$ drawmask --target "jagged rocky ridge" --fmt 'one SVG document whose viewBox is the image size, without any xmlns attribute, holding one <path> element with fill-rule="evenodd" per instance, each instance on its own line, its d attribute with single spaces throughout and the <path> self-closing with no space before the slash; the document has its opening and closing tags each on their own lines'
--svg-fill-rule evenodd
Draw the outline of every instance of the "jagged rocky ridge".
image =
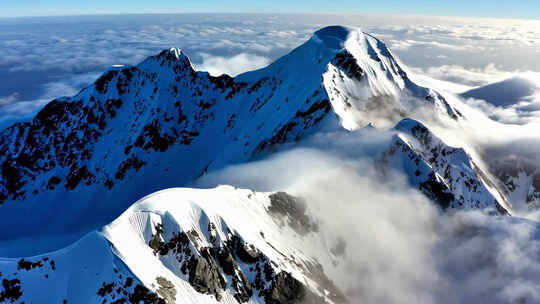
<svg viewBox="0 0 540 304">
<path fill-rule="evenodd" d="M 411 109 L 420 105 L 430 107 L 435 114 L 458 119 L 461 114 L 436 92 L 413 83 L 402 66 L 381 41 L 360 31 L 341 27 L 328 27 L 318 31 L 304 44 L 267 67 L 232 78 L 226 75 L 214 77 L 205 72 L 195 71 L 188 57 L 177 49 L 168 50 L 147 59 L 136 66 L 111 68 L 92 85 L 73 97 L 60 98 L 51 102 L 30 121 L 16 124 L 4 130 L 0 136 L 0 202 L 1 230 L 4 237 L 79 229 L 83 232 L 110 221 L 132 201 L 148 193 L 172 186 L 186 185 L 205 173 L 233 163 L 243 162 L 271 152 L 277 144 L 301 140 L 326 125 L 354 131 L 370 119 L 370 112 L 386 113 L 397 122 Z M 53 222 L 49 218 L 40 216 L 36 209 L 56 209 L 65 220 Z M 70 201 L 70 208 L 66 209 L 65 201 Z"/>
<path fill-rule="evenodd" d="M 188 302 L 193 303 L 282 303 L 342 303 L 344 299 L 340 289 L 327 278 L 322 266 L 337 264 L 346 244 L 340 243 L 331 246 L 317 233 L 319 223 L 309 216 L 305 202 L 283 193 L 258 193 L 224 187 L 212 190 L 174 189 L 156 193 L 139 201 L 116 220 L 102 228 L 138 198 L 160 189 L 187 184 L 204 174 L 231 164 L 249 161 L 272 153 L 281 144 L 299 141 L 325 128 L 346 132 L 361 128 L 376 114 L 398 124 L 391 130 L 395 134 L 385 151 L 373 158 L 382 171 L 396 170 L 406 175 L 410 183 L 443 208 L 490 208 L 504 215 L 510 210 L 503 195 L 463 149 L 448 146 L 419 121 L 405 118 L 412 109 L 421 106 L 458 123 L 463 116 L 437 92 L 417 85 L 409 79 L 407 72 L 381 41 L 362 32 L 341 27 L 329 27 L 318 31 L 309 41 L 266 68 L 232 78 L 226 75 L 216 77 L 195 70 L 187 56 L 177 49 L 164 51 L 133 67 L 115 67 L 106 72 L 91 86 L 72 97 L 60 98 L 51 102 L 30 121 L 13 125 L 0 134 L 0 201 L 0 238 L 74 231 L 83 234 L 96 228 L 75 244 L 52 253 L 24 259 L 0 259 L 1 280 L 0 299 L 7 302 L 53 299 L 57 302 L 154 303 Z M 54 217 L 47 215 L 53 209 Z"/>
<path fill-rule="evenodd" d="M 383 152 L 378 164 L 383 172 L 387 168 L 396 169 L 401 172 L 408 172 L 407 176 L 410 183 L 429 197 L 443 209 L 451 208 L 464 209 L 487 209 L 492 208 L 496 213 L 508 214 L 509 204 L 503 194 L 499 192 L 498 188 L 472 159 L 464 149 L 448 146 L 425 126 L 421 123 L 412 119 L 403 119 L 393 129 L 398 132 L 393 137 L 389 149 Z"/>
<path fill-rule="evenodd" d="M 283 192 L 261 193 L 222 186 L 214 189 L 202 190 L 183 188 L 164 190 L 146 197 L 136 203 L 117 219 L 97 232 L 92 232 L 76 243 L 59 251 L 23 259 L 0 259 L 0 266 L 4 282 L 0 289 L 1 302 L 63 303 L 263 303 L 267 304 L 288 303 L 344 303 L 346 299 L 339 288 L 327 278 L 321 264 L 338 259 L 325 245 L 330 242 L 316 232 L 317 219 L 313 217 L 302 200 Z"/>
</svg>

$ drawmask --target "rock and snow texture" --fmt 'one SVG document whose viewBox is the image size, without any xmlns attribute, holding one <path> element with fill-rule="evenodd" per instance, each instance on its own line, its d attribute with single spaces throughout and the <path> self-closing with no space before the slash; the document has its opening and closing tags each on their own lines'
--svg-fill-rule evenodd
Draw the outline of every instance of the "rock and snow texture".
<svg viewBox="0 0 540 304">
<path fill-rule="evenodd" d="M 95 83 L 74 96 L 52 101 L 29 122 L 15 124 L 1 133 L 0 226 L 3 238 L 17 235 L 94 229 L 110 221 L 133 201 L 149 193 L 170 187 L 187 185 L 199 176 L 230 164 L 244 162 L 272 151 L 275 145 L 300 140 L 324 127 L 353 130 L 365 125 L 375 113 L 385 113 L 393 124 L 405 116 L 410 109 L 422 106 L 429 107 L 436 114 L 458 119 L 460 115 L 438 92 L 413 84 L 403 67 L 381 41 L 358 30 L 334 26 L 319 30 L 307 42 L 267 67 L 232 78 L 226 75 L 212 77 L 208 73 L 195 71 L 188 57 L 178 49 L 166 50 L 132 67 L 114 67 L 102 75 Z M 57 216 L 65 220 L 57 221 L 40 215 L 39 210 L 57 210 Z"/>
<path fill-rule="evenodd" d="M 132 67 L 113 67 L 77 95 L 52 101 L 30 121 L 13 125 L 0 133 L 0 240 L 28 236 L 59 235 L 67 231 L 85 236 L 69 247 L 43 255 L 0 260 L 1 280 L 0 302 L 41 302 L 95 303 L 104 301 L 108 303 L 216 303 L 296 303 L 307 299 L 308 303 L 340 303 L 343 299 L 339 291 L 325 275 L 322 265 L 332 265 L 338 258 L 328 247 L 322 235 L 317 233 L 318 222 L 308 214 L 305 203 L 284 193 L 258 193 L 226 187 L 209 190 L 180 188 L 161 191 L 144 198 L 126 210 L 133 201 L 159 190 L 188 185 L 204 174 L 235 164 L 263 157 L 277 150 L 280 144 L 292 143 L 327 130 L 348 133 L 362 128 L 376 117 L 393 128 L 394 136 L 384 151 L 371 159 L 382 171 L 395 170 L 407 176 L 409 183 L 443 208 L 482 209 L 489 208 L 503 214 L 510 213 L 509 205 L 496 186 L 463 149 L 447 145 L 420 122 L 405 117 L 419 107 L 455 123 L 460 123 L 461 114 L 437 92 L 413 83 L 405 68 L 381 41 L 358 30 L 334 26 L 319 30 L 304 44 L 265 68 L 232 77 L 225 75 L 217 77 L 195 70 L 187 56 L 178 49 L 166 50 Z"/>
<path fill-rule="evenodd" d="M 444 209 L 448 208 L 469 209 L 484 209 L 491 208 L 498 213 L 505 214 L 509 213 L 510 206 L 498 189 L 483 171 L 474 162 L 464 149 L 448 146 L 425 126 L 421 123 L 412 119 L 404 119 L 393 128 L 398 132 L 393 138 L 390 149 L 383 153 L 381 160 L 384 168 L 390 167 L 406 173 L 410 183 L 431 198 Z"/>
<path fill-rule="evenodd" d="M 309 303 L 341 303 L 344 299 L 337 287 L 326 277 L 319 261 L 328 263 L 336 259 L 318 232 L 317 220 L 313 218 L 303 201 L 285 193 L 259 193 L 222 186 L 214 189 L 200 190 L 185 188 L 175 188 L 161 191 L 148 196 L 133 205 L 117 219 L 97 232 L 91 232 L 76 243 L 59 251 L 23 259 L 1 259 L 0 264 L 4 283 L 0 290 L 0 302 L 53 303 L 167 303 Z"/>
</svg>

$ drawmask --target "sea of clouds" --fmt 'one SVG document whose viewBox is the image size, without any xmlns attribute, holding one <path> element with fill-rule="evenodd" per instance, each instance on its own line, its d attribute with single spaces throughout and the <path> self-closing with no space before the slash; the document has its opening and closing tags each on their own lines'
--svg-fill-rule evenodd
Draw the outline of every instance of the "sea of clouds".
<svg viewBox="0 0 540 304">
<path fill-rule="evenodd" d="M 197 67 L 216 75 L 224 73 L 232 75 L 263 67 L 305 41 L 317 28 L 332 24 L 358 26 L 384 40 L 406 65 L 418 73 L 468 86 L 477 86 L 500 80 L 519 72 L 540 71 L 540 61 L 534 59 L 540 54 L 540 22 L 531 21 L 418 17 L 405 17 L 318 15 L 289 15 L 188 14 L 178 15 L 79 16 L 38 18 L 0 18 L 0 127 L 6 126 L 11 121 L 30 116 L 48 101 L 60 96 L 72 95 L 91 83 L 108 67 L 115 64 L 133 65 L 163 49 L 180 46 Z"/>
<path fill-rule="evenodd" d="M 467 116 L 476 120 L 461 130 L 451 130 L 442 126 L 433 130 L 448 139 L 471 146 L 471 151 L 499 150 L 534 155 L 540 146 L 539 136 L 534 134 L 540 121 L 538 73 L 540 69 L 540 22 L 529 21 L 476 19 L 400 17 L 257 15 L 143 15 L 0 19 L 0 126 L 29 117 L 50 100 L 60 96 L 74 94 L 89 84 L 112 64 L 135 64 L 163 49 L 179 46 L 191 59 L 196 67 L 216 75 L 224 73 L 232 75 L 263 67 L 305 41 L 316 29 L 329 24 L 359 26 L 385 41 L 410 69 L 443 90 L 448 89 L 454 98 L 468 107 Z M 352 299 L 359 298 L 368 303 L 540 303 L 540 238 L 538 222 L 517 217 L 491 217 L 478 212 L 462 212 L 443 214 L 415 190 L 409 188 L 399 174 L 380 179 L 365 157 L 376 154 L 388 139 L 388 134 L 381 132 L 376 136 L 352 134 L 322 134 L 302 148 L 296 148 L 258 162 L 228 168 L 205 177 L 198 185 L 209 186 L 223 183 L 264 191 L 285 189 L 306 198 L 326 229 L 344 239 L 347 245 L 345 268 L 334 270 L 328 265 L 330 275 Z M 503 100 L 494 100 L 481 91 L 459 93 L 492 83 L 498 84 Z M 507 94 L 515 88 L 516 94 Z"/>
<path fill-rule="evenodd" d="M 418 191 L 409 187 L 404 176 L 396 172 L 386 172 L 382 176 L 369 156 L 379 153 L 388 143 L 390 133 L 365 130 L 356 132 L 320 134 L 294 148 L 286 150 L 266 159 L 246 164 L 232 166 L 205 176 L 194 185 L 198 187 L 211 187 L 221 184 L 226 184 L 263 191 L 285 190 L 306 199 L 310 210 L 320 222 L 320 231 L 329 243 L 345 242 L 345 249 L 338 264 L 323 265 L 326 273 L 353 303 L 537 303 L 540 299 L 540 222 L 517 217 L 490 216 L 479 211 L 443 212 Z"/>
</svg>

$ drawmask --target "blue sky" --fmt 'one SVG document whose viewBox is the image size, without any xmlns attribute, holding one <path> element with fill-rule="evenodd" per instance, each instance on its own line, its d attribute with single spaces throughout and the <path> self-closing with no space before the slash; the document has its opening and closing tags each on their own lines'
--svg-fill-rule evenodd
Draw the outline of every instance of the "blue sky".
<svg viewBox="0 0 540 304">
<path fill-rule="evenodd" d="M 143 0 L 119 0 L 115 1 L 105 0 L 82 1 L 66 0 L 3 0 L 1 4 L 0 17 L 89 14 L 116 13 L 171 13 L 194 12 L 244 12 L 267 13 L 344 13 L 367 14 L 388 14 L 450 16 L 538 19 L 540 19 L 540 1 L 534 0 L 517 1 L 513 0 L 474 0 L 435 1 L 431 0 L 381 0 L 377 1 L 339 0 L 330 1 L 316 0 L 297 0 L 293 1 L 287 0 L 258 1 L 240 0 L 229 1 L 211 0 L 157 0 L 153 1 Z"/>
</svg>

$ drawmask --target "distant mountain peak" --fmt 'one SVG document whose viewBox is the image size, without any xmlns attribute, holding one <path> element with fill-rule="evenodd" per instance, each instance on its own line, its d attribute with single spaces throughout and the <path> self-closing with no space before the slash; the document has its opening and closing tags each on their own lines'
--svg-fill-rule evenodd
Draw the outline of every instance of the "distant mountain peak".
<svg viewBox="0 0 540 304">
<path fill-rule="evenodd" d="M 182 48 L 171 47 L 173 48 L 168 49 L 164 49 L 155 57 L 162 59 L 166 59 L 178 61 L 187 59 L 188 60 L 190 59 L 185 55 L 181 49 Z"/>
<path fill-rule="evenodd" d="M 180 48 L 171 48 L 169 51 L 169 53 L 175 57 L 176 59 L 180 59 L 179 58 L 182 54 L 182 52 Z"/>
<path fill-rule="evenodd" d="M 165 49 L 156 55 L 148 57 L 148 58 L 136 66 L 139 68 L 145 70 L 149 70 L 155 72 L 162 68 L 172 68 L 176 74 L 178 74 L 183 71 L 190 73 L 196 71 L 196 70 L 190 58 L 179 48 L 172 48 L 168 49 Z"/>
</svg>

